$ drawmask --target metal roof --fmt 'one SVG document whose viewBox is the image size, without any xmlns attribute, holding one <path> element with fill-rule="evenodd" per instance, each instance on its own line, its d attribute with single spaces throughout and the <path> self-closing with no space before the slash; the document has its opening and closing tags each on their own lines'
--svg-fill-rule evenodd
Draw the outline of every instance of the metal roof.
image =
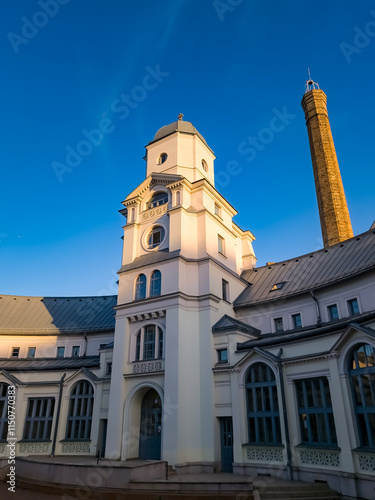
<svg viewBox="0 0 375 500">
<path fill-rule="evenodd" d="M 234 302 L 234 308 L 246 307 L 263 302 L 272 301 L 324 287 L 337 282 L 345 280 L 375 268 L 375 230 L 371 230 L 336 245 L 292 259 L 243 272 L 241 277 L 249 282 L 249 286 L 240 294 Z M 274 285 L 284 283 L 280 289 L 271 290 Z"/>
<path fill-rule="evenodd" d="M 39 371 L 44 370 L 48 371 L 63 370 L 75 370 L 81 368 L 95 368 L 100 366 L 99 356 L 88 356 L 86 357 L 52 358 L 19 359 L 0 359 L 0 370 L 15 371 L 33 371 L 37 370 Z"/>
<path fill-rule="evenodd" d="M 161 127 L 156 133 L 153 141 L 150 141 L 150 144 L 167 136 L 175 132 L 179 132 L 184 133 L 197 135 L 205 144 L 207 144 L 205 139 L 203 137 L 193 125 L 192 123 L 188 121 L 179 120 L 168 125 Z"/>
<path fill-rule="evenodd" d="M 151 252 L 136 258 L 132 263 L 124 265 L 121 268 L 118 272 L 119 274 L 123 272 L 135 269 L 146 265 L 153 264 L 164 261 L 172 259 L 180 256 L 180 250 L 176 250 L 171 252 L 167 249 L 165 250 L 161 250 L 157 252 Z"/>
<path fill-rule="evenodd" d="M 114 308 L 117 302 L 117 296 L 73 297 L 35 297 L 0 295 L 0 333 L 26 332 L 43 333 L 56 333 L 61 332 L 65 333 L 101 331 L 106 330 L 114 330 L 115 325 Z"/>
</svg>

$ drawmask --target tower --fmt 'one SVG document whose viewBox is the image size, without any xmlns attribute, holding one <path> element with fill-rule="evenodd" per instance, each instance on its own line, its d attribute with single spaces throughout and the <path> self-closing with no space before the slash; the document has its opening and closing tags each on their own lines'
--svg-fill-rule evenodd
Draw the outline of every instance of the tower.
<svg viewBox="0 0 375 500">
<path fill-rule="evenodd" d="M 327 98 L 325 94 L 310 78 L 306 85 L 306 92 L 301 103 L 304 110 L 309 139 L 320 218 L 324 247 L 330 246 L 353 237 L 353 233 L 338 163 L 329 121 L 326 103 Z"/>
<path fill-rule="evenodd" d="M 248 231 L 242 231 L 233 221 L 236 211 L 214 187 L 214 154 L 203 137 L 190 122 L 183 121 L 180 114 L 178 120 L 161 128 L 146 147 L 146 179 L 123 200 L 124 209 L 120 211 L 125 217 L 122 266 L 119 272 L 119 284 L 108 422 L 107 455 L 112 458 L 163 459 L 176 466 L 199 471 L 212 470 L 219 457 L 219 426 L 214 424 L 214 391 L 213 368 L 219 360 L 211 327 L 225 315 L 234 315 L 231 301 L 248 285 L 241 277 L 242 270 L 253 268 L 256 261 L 252 247 L 253 235 Z"/>
</svg>

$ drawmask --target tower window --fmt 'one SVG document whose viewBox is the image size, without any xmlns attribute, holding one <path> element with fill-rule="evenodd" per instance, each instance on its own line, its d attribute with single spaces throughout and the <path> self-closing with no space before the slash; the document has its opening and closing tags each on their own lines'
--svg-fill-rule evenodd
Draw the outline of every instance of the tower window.
<svg viewBox="0 0 375 500">
<path fill-rule="evenodd" d="M 159 270 L 155 270 L 152 274 L 151 276 L 150 283 L 150 296 L 157 296 L 161 295 L 161 273 Z"/>
<path fill-rule="evenodd" d="M 229 284 L 226 280 L 222 279 L 222 299 L 228 302 L 229 302 Z"/>
<path fill-rule="evenodd" d="M 208 171 L 208 167 L 207 163 L 203 158 L 201 162 L 201 163 L 203 170 L 207 172 Z"/>
<path fill-rule="evenodd" d="M 159 193 L 155 193 L 151 199 L 148 205 L 148 208 L 154 208 L 158 206 L 163 205 L 168 202 L 168 194 L 164 192 L 157 192 Z"/>
<path fill-rule="evenodd" d="M 163 240 L 165 235 L 165 231 L 163 227 L 161 226 L 154 226 L 149 234 L 148 238 L 147 239 L 147 245 L 149 249 L 152 249 L 157 247 L 161 244 Z"/>
<path fill-rule="evenodd" d="M 333 321 L 339 319 L 338 309 L 336 304 L 332 304 L 334 305 L 330 305 L 327 307 L 328 313 L 329 321 Z"/>
<path fill-rule="evenodd" d="M 218 236 L 218 252 L 223 255 L 225 256 L 225 242 L 224 238 L 219 235 Z"/>
<path fill-rule="evenodd" d="M 162 152 L 158 159 L 158 164 L 160 165 L 164 163 L 167 159 L 168 156 L 167 153 L 164 152 L 163 154 Z"/>
<path fill-rule="evenodd" d="M 155 325 L 148 325 L 141 328 L 141 330 L 137 332 L 136 340 L 135 361 L 150 360 L 155 359 L 159 359 L 163 358 L 163 330 Z"/>
<path fill-rule="evenodd" d="M 220 218 L 221 216 L 221 207 L 216 203 L 215 202 L 214 209 L 215 215 L 219 216 Z"/>
<path fill-rule="evenodd" d="M 140 274 L 137 278 L 136 280 L 135 295 L 135 300 L 141 300 L 146 298 L 146 277 L 144 274 Z"/>
</svg>

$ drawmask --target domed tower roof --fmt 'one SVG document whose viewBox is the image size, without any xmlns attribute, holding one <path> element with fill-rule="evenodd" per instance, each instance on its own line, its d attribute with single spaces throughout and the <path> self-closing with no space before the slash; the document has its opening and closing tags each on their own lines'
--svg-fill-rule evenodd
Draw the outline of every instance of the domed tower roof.
<svg viewBox="0 0 375 500">
<path fill-rule="evenodd" d="M 193 125 L 191 122 L 181 120 L 183 115 L 179 115 L 179 119 L 171 124 L 164 126 L 159 129 L 155 135 L 154 140 L 150 141 L 150 144 L 174 133 L 177 132 L 188 134 L 196 135 L 207 145 L 206 141 L 203 137 Z"/>
</svg>

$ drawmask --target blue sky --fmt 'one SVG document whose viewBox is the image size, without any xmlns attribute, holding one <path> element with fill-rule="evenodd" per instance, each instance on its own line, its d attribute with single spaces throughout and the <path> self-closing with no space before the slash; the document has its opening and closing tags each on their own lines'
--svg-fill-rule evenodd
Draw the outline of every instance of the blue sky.
<svg viewBox="0 0 375 500">
<path fill-rule="evenodd" d="M 118 212 L 122 201 L 145 177 L 144 147 L 160 127 L 176 120 L 179 113 L 194 124 L 216 154 L 217 188 L 238 211 L 236 223 L 255 234 L 254 248 L 260 265 L 268 261 L 278 261 L 319 249 L 322 243 L 307 133 L 301 104 L 309 66 L 313 78 L 328 95 L 328 111 L 355 235 L 368 230 L 375 218 L 374 107 L 375 8 L 372 1 L 341 1 L 175 0 L 130 2 L 117 0 L 3 0 L 0 5 L 1 107 L 2 154 L 0 212 L 0 294 L 62 296 L 116 293 L 116 271 L 120 268 L 123 218 Z M 67 151 L 74 150 L 89 132 L 100 127 L 104 132 L 86 156 L 70 160 L 75 166 L 66 165 Z M 245 152 L 244 141 L 261 133 L 267 141 L 255 156 Z M 285 114 L 285 127 L 271 136 L 263 135 L 275 113 Z M 122 96 L 132 95 L 129 106 L 118 103 Z M 228 175 L 228 167 L 236 165 L 235 174 Z"/>
</svg>

